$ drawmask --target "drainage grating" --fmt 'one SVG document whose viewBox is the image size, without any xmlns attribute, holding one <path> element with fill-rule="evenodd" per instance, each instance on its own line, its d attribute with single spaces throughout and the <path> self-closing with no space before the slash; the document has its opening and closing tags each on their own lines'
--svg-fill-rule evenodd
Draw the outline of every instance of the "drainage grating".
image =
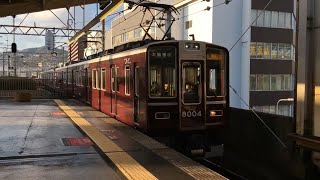
<svg viewBox="0 0 320 180">
<path fill-rule="evenodd" d="M 84 137 L 82 138 L 62 138 L 62 142 L 63 142 L 65 146 L 91 146 L 95 144 L 89 139 L 90 138 Z"/>
<path fill-rule="evenodd" d="M 51 112 L 51 116 L 65 116 L 65 113 L 63 112 Z"/>
</svg>

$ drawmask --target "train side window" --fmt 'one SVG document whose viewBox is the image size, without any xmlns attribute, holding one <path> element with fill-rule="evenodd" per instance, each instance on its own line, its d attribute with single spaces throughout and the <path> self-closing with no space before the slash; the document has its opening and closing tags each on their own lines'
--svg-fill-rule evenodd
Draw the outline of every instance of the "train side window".
<svg viewBox="0 0 320 180">
<path fill-rule="evenodd" d="M 111 70 L 111 89 L 114 93 L 115 91 L 119 92 L 119 89 L 118 78 L 117 78 L 119 70 L 119 67 L 112 67 Z"/>
<path fill-rule="evenodd" d="M 92 88 L 96 89 L 97 88 L 96 83 L 96 78 L 97 80 L 96 74 L 97 76 L 97 70 L 93 69 L 95 70 L 92 70 Z"/>
<path fill-rule="evenodd" d="M 206 71 L 207 83 L 207 91 L 206 89 L 207 96 L 211 97 L 218 96 L 224 96 L 226 91 L 225 90 L 225 86 L 224 82 L 225 78 L 225 54 L 224 50 L 211 48 L 207 50 L 207 60 L 206 65 L 207 63 Z"/>
<path fill-rule="evenodd" d="M 78 87 L 79 85 L 79 71 L 75 71 L 74 75 L 75 73 L 75 83 Z"/>
<path fill-rule="evenodd" d="M 96 74 L 96 88 L 99 89 L 100 89 L 101 81 L 100 83 L 101 78 L 99 74 L 99 72 L 97 69 Z"/>
<path fill-rule="evenodd" d="M 73 71 L 69 72 L 68 73 L 68 84 L 71 84 L 72 82 L 72 73 Z"/>
<path fill-rule="evenodd" d="M 151 98 L 161 98 L 176 97 L 176 48 L 168 46 L 162 46 L 160 47 L 151 47 L 148 52 L 149 62 L 149 94 Z"/>
<path fill-rule="evenodd" d="M 118 80 L 119 72 L 119 67 L 116 67 L 116 89 L 118 93 L 119 91 L 119 78 Z"/>
<path fill-rule="evenodd" d="M 101 88 L 102 90 L 106 90 L 106 69 L 101 69 Z"/>
<path fill-rule="evenodd" d="M 79 86 L 80 86 L 84 85 L 82 83 L 82 70 L 80 70 L 78 75 L 79 77 L 78 76 L 79 80 L 78 79 L 79 82 Z"/>
<path fill-rule="evenodd" d="M 125 66 L 125 95 L 130 95 L 130 67 L 129 66 Z"/>
</svg>

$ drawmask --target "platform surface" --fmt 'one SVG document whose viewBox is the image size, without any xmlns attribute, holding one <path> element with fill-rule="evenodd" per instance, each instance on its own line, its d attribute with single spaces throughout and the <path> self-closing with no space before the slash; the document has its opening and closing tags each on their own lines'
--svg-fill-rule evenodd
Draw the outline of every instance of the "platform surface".
<svg viewBox="0 0 320 180">
<path fill-rule="evenodd" d="M 34 100 L 28 103 L 20 103 L 9 100 L 0 100 L 0 179 L 96 179 L 210 179 L 226 179 L 213 171 L 201 165 L 134 129 L 76 100 Z M 88 137 L 96 145 L 74 146 L 66 146 L 63 142 L 63 138 L 79 138 Z"/>
</svg>

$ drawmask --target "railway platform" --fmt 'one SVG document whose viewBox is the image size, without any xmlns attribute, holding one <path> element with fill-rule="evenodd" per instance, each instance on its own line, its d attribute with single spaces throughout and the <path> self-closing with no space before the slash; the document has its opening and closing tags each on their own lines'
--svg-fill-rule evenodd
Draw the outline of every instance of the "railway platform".
<svg viewBox="0 0 320 180">
<path fill-rule="evenodd" d="M 17 102 L 7 99 L 5 100 L 0 100 L 0 179 L 140 179 L 181 179 L 185 180 L 190 179 L 226 179 L 226 178 L 177 152 L 136 130 L 76 100 L 54 100 L 50 99 L 34 100 L 30 102 Z"/>
</svg>

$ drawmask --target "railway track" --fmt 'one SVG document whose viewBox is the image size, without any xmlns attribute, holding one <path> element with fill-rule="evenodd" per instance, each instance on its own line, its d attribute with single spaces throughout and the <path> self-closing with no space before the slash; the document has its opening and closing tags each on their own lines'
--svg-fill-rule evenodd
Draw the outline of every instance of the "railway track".
<svg viewBox="0 0 320 180">
<path fill-rule="evenodd" d="M 246 178 L 242 177 L 242 176 L 235 173 L 226 169 L 225 169 L 219 165 L 205 158 L 197 158 L 196 161 L 205 166 L 226 177 L 229 179 L 234 180 L 247 180 Z"/>
</svg>

